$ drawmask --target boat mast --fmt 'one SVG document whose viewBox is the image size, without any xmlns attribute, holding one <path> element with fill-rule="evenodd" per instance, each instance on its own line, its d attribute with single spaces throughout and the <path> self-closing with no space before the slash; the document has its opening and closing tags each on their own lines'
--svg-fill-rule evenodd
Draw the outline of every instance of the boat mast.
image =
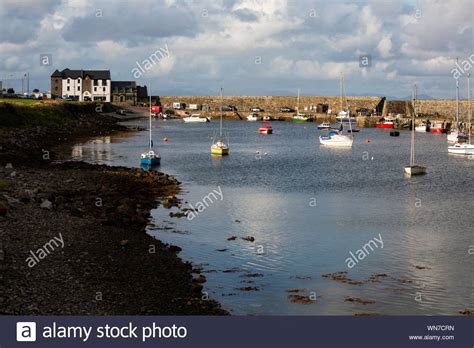
<svg viewBox="0 0 474 348">
<path fill-rule="evenodd" d="M 456 80 L 456 128 L 459 132 L 459 110 L 460 112 L 459 105 L 459 80 Z M 458 66 L 458 58 L 456 58 L 456 63 Z"/>
<path fill-rule="evenodd" d="M 297 115 L 298 117 L 300 113 L 299 110 L 299 100 L 300 94 L 300 90 L 298 87 L 297 94 Z"/>
<path fill-rule="evenodd" d="M 468 118 L 469 116 L 468 123 L 468 130 L 469 144 L 471 144 L 471 116 L 472 118 L 471 111 L 471 104 L 470 93 L 471 95 L 470 86 L 470 73 L 468 73 L 467 75 L 467 79 L 468 97 Z"/>
<path fill-rule="evenodd" d="M 341 70 L 340 75 L 340 103 L 341 111 L 343 111 L 343 95 L 342 97 L 343 91 L 343 84 L 342 79 L 343 81 L 343 74 Z"/>
<path fill-rule="evenodd" d="M 415 128 L 416 108 L 417 90 L 417 86 L 415 83 L 413 91 L 413 111 L 412 123 L 411 144 L 411 149 L 410 162 L 410 166 L 414 166 L 415 160 Z"/>
<path fill-rule="evenodd" d="M 222 121 L 223 117 L 223 89 L 221 86 L 220 90 L 221 94 L 221 109 L 220 126 L 220 138 L 222 138 L 222 125 L 223 119 Z"/>
<path fill-rule="evenodd" d="M 149 101 L 149 146 L 151 150 L 152 148 L 152 121 L 151 123 L 152 116 L 151 107 L 152 109 L 151 87 L 151 78 L 149 81 L 150 90 Z"/>
</svg>

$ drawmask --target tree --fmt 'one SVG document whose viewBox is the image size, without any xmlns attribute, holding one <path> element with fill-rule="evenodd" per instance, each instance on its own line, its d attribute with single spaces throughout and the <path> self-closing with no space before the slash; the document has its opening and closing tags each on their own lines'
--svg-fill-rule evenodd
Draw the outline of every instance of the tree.
<svg viewBox="0 0 474 348">
<path fill-rule="evenodd" d="M 7 93 L 10 94 L 14 94 L 15 92 L 13 88 L 8 88 Z"/>
<path fill-rule="evenodd" d="M 34 88 L 32 92 L 35 93 L 39 93 L 39 89 L 35 88 L 35 90 Z"/>
</svg>

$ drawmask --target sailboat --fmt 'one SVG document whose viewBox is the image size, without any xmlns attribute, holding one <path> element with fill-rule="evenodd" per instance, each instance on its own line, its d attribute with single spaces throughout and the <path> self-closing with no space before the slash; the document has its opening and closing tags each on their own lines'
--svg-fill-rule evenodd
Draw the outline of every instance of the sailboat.
<svg viewBox="0 0 474 348">
<path fill-rule="evenodd" d="M 306 122 L 308 121 L 308 117 L 307 117 L 303 114 L 299 112 L 299 103 L 300 91 L 298 88 L 297 103 L 297 111 L 296 115 L 293 116 L 292 119 L 293 122 Z"/>
<path fill-rule="evenodd" d="M 150 86 L 149 107 L 149 150 L 146 152 L 141 154 L 140 163 L 145 166 L 155 166 L 160 164 L 161 159 L 160 155 L 156 153 L 153 151 L 152 130 L 152 117 L 151 86 L 151 81 L 149 82 Z"/>
<path fill-rule="evenodd" d="M 452 144 L 465 141 L 467 137 L 466 136 L 465 134 L 461 132 L 460 128 L 459 115 L 460 114 L 459 109 L 459 82 L 460 81 L 456 80 L 456 128 L 452 130 L 451 131 L 447 136 L 447 140 L 448 144 Z"/>
<path fill-rule="evenodd" d="M 426 174 L 426 166 L 416 165 L 415 162 L 415 127 L 416 109 L 417 87 L 415 84 L 413 94 L 413 107 L 414 111 L 412 117 L 411 142 L 410 165 L 404 168 L 405 173 L 409 175 L 409 176 L 420 175 Z"/>
<path fill-rule="evenodd" d="M 223 125 L 223 107 L 222 103 L 223 97 L 222 87 L 221 90 L 221 109 L 220 124 L 219 133 L 218 137 L 215 137 L 215 138 L 212 145 L 211 146 L 211 154 L 221 156 L 230 154 L 229 153 L 229 146 L 225 141 L 222 131 Z"/>
<path fill-rule="evenodd" d="M 469 116 L 468 125 L 468 142 L 466 143 L 462 143 L 464 142 L 458 140 L 458 142 L 452 146 L 448 146 L 448 151 L 449 153 L 466 155 L 474 155 L 474 144 L 471 143 L 471 118 L 472 116 L 471 109 L 470 92 L 471 94 L 470 87 L 470 74 L 468 74 L 467 76 L 468 96 L 468 112 Z"/>
<path fill-rule="evenodd" d="M 353 143 L 354 137 L 352 133 L 352 120 L 350 120 L 350 111 L 347 105 L 347 99 L 346 101 L 345 110 L 346 110 L 344 115 L 349 115 L 348 123 L 349 125 L 349 131 L 350 135 L 343 135 L 343 124 L 344 120 L 342 119 L 340 120 L 341 126 L 339 131 L 333 129 L 329 130 L 326 134 L 319 136 L 319 140 L 321 145 L 329 146 L 334 147 L 352 147 Z M 341 107 L 342 109 L 343 81 L 342 72 L 341 75 Z M 338 114 L 341 115 L 341 113 Z"/>
<path fill-rule="evenodd" d="M 342 72 L 341 71 L 340 84 L 340 100 L 341 110 L 336 117 L 336 120 L 341 123 L 353 123 L 355 126 L 356 120 L 356 118 L 350 116 L 350 111 L 347 105 L 347 99 L 345 98 L 344 81 L 344 76 Z"/>
</svg>

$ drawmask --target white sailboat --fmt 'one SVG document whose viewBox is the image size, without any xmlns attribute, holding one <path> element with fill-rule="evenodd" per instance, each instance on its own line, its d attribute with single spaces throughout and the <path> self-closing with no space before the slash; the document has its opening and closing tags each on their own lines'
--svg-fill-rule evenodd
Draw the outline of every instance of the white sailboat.
<svg viewBox="0 0 474 348">
<path fill-rule="evenodd" d="M 406 174 L 410 176 L 426 174 L 426 168 L 427 167 L 415 164 L 415 127 L 416 109 L 417 87 L 415 84 L 413 94 L 413 109 L 414 109 L 412 121 L 411 140 L 410 166 L 405 166 L 404 170 Z"/>
<path fill-rule="evenodd" d="M 460 128 L 459 115 L 460 115 L 459 108 L 459 80 L 456 80 L 456 128 L 451 130 L 449 134 L 447 136 L 447 140 L 448 144 L 452 144 L 463 141 L 467 138 L 465 134 L 461 132 Z"/>
<path fill-rule="evenodd" d="M 341 71 L 340 84 L 340 102 L 341 110 L 336 117 L 336 120 L 341 123 L 351 123 L 356 124 L 356 119 L 355 117 L 351 117 L 350 112 L 350 111 L 347 104 L 347 100 L 345 96 L 344 81 L 344 76 L 342 72 Z"/>
<path fill-rule="evenodd" d="M 222 103 L 223 99 L 223 92 L 221 87 L 221 112 L 220 121 L 219 134 L 214 140 L 212 145 L 211 146 L 211 154 L 214 155 L 221 156 L 230 154 L 229 153 L 229 146 L 226 142 L 224 138 L 222 130 L 223 130 L 223 107 Z"/>
<path fill-rule="evenodd" d="M 150 87 L 149 106 L 149 150 L 146 152 L 141 154 L 140 159 L 140 161 L 141 165 L 148 166 L 148 167 L 155 166 L 159 165 L 161 161 L 161 158 L 159 154 L 154 152 L 153 148 L 152 133 L 152 113 L 151 108 L 152 110 L 151 91 L 151 79 L 149 82 Z"/>
<path fill-rule="evenodd" d="M 470 74 L 467 75 L 468 97 L 468 112 L 469 116 L 468 123 L 468 142 L 458 142 L 451 146 L 448 146 L 448 152 L 453 154 L 468 155 L 474 155 L 474 144 L 471 143 L 471 117 L 472 117 L 471 113 L 470 82 Z"/>
<path fill-rule="evenodd" d="M 192 114 L 191 116 L 183 118 L 183 121 L 186 123 L 201 123 L 210 122 L 210 119 L 206 117 L 201 117 L 201 115 L 199 114 Z"/>
<path fill-rule="evenodd" d="M 300 95 L 300 90 L 298 87 L 297 98 L 297 102 L 296 115 L 293 116 L 292 119 L 293 122 L 306 122 L 308 121 L 308 117 L 307 117 L 302 113 L 300 113 L 299 103 Z"/>
<path fill-rule="evenodd" d="M 326 134 L 319 136 L 319 140 L 321 145 L 333 147 L 352 147 L 354 138 L 352 131 L 352 120 L 350 120 L 350 113 L 349 109 L 347 105 L 347 99 L 346 101 L 345 110 L 343 110 L 346 114 L 344 115 L 349 115 L 348 121 L 349 127 L 349 131 L 350 135 L 343 135 L 343 128 L 344 118 L 340 119 L 341 127 L 342 128 L 338 131 L 330 129 Z M 343 76 L 341 72 L 341 102 L 342 104 L 343 86 Z M 341 103 L 341 109 L 343 106 Z M 338 119 L 339 116 L 335 118 Z"/>
</svg>

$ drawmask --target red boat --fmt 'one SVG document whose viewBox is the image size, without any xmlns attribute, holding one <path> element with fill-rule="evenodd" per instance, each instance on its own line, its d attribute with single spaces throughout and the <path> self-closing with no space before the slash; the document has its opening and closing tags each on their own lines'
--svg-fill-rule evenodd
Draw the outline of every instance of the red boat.
<svg viewBox="0 0 474 348">
<path fill-rule="evenodd" d="M 394 128 L 394 124 L 392 120 L 387 120 L 383 118 L 381 118 L 376 124 L 376 128 L 382 128 L 389 129 Z"/>
<path fill-rule="evenodd" d="M 445 124 L 443 123 L 434 123 L 436 124 L 432 124 L 430 128 L 430 132 L 433 133 L 438 134 L 442 134 L 447 133 L 447 129 L 445 128 Z"/>
<path fill-rule="evenodd" d="M 432 133 L 441 134 L 447 133 L 447 130 L 444 128 L 430 128 L 430 132 Z"/>
<path fill-rule="evenodd" d="M 260 126 L 258 130 L 260 134 L 272 134 L 273 130 L 272 127 L 269 122 L 262 122 L 262 126 Z"/>
</svg>

